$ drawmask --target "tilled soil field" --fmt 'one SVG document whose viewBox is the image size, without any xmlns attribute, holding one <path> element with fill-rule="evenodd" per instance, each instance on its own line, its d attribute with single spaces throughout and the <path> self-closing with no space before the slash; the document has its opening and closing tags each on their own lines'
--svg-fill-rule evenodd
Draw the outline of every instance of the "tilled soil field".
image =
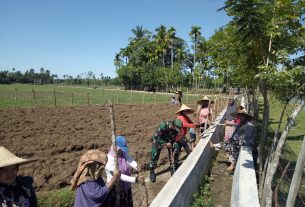
<svg viewBox="0 0 305 207">
<path fill-rule="evenodd" d="M 25 158 L 37 158 L 39 161 L 21 168 L 19 173 L 34 176 L 36 191 L 42 191 L 56 189 L 68 186 L 77 166 L 80 157 L 86 150 L 93 149 L 98 149 L 107 152 L 111 144 L 111 136 L 110 111 L 108 106 L 104 105 L 100 106 L 85 106 L 63 107 L 36 108 L 16 109 L 0 109 L 0 145 L 5 147 L 18 156 Z M 130 152 L 134 159 L 138 153 L 139 162 L 145 167 L 148 163 L 150 158 L 151 141 L 151 137 L 160 121 L 174 119 L 179 106 L 168 104 L 153 104 L 149 105 L 114 105 L 115 117 L 117 133 L 121 132 L 126 135 Z M 164 172 L 157 177 L 157 182 L 148 184 L 149 201 L 159 192 L 170 176 L 169 171 L 166 169 L 168 165 L 167 155 L 167 151 L 163 149 L 159 162 L 161 168 L 156 170 Z M 141 186 L 136 187 L 133 192 L 141 192 Z M 143 173 L 148 177 L 148 172 Z M 188 105 L 195 108 L 195 105 Z"/>
</svg>

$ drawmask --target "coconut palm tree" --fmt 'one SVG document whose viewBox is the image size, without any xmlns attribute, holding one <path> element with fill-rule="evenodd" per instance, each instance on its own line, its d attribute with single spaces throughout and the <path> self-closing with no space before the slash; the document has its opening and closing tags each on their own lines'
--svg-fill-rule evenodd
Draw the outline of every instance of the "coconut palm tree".
<svg viewBox="0 0 305 207">
<path fill-rule="evenodd" d="M 194 67 L 196 63 L 196 50 L 199 37 L 201 37 L 201 27 L 197 26 L 193 26 L 192 25 L 191 30 L 189 34 L 190 35 L 193 42 L 193 48 L 194 52 L 193 59 L 194 65 L 193 63 Z M 193 82 L 192 86 L 194 83 L 194 68 L 191 68 L 191 72 L 193 77 Z"/>
</svg>

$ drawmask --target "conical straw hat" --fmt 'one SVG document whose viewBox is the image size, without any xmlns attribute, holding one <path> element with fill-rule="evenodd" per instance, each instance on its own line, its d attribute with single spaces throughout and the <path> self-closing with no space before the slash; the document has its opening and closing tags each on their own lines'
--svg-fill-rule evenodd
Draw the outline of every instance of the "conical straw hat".
<svg viewBox="0 0 305 207">
<path fill-rule="evenodd" d="M 178 114 L 183 111 L 184 111 L 189 114 L 194 113 L 194 110 L 190 108 L 184 104 L 182 104 L 182 105 L 178 111 L 175 113 Z"/>
<path fill-rule="evenodd" d="M 203 97 L 203 98 L 198 101 L 197 100 L 197 104 L 198 104 L 202 105 L 204 101 L 210 101 L 210 99 L 206 96 Z"/>
<path fill-rule="evenodd" d="M 5 148 L 6 147 L 0 146 L 0 168 L 9 166 L 14 165 L 23 165 L 31 163 L 37 161 L 37 159 L 25 159 L 18 157 Z"/>
</svg>

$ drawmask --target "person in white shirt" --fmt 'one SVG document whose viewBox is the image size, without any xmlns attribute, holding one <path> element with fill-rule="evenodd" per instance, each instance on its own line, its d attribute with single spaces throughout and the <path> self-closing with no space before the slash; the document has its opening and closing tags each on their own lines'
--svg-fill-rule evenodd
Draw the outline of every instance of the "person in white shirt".
<svg viewBox="0 0 305 207">
<path fill-rule="evenodd" d="M 136 161 L 129 155 L 128 151 L 127 142 L 125 136 L 117 136 L 116 139 L 117 152 L 118 164 L 119 170 L 121 171 L 120 184 L 119 186 L 120 190 L 120 206 L 125 207 L 129 207 L 133 206 L 131 187 L 131 183 L 144 182 L 144 177 L 139 175 L 135 177 L 131 176 L 131 168 L 139 172 L 139 169 Z M 108 160 L 105 168 L 107 176 L 107 183 L 112 179 L 115 168 L 115 153 L 112 145 L 108 154 L 107 155 Z M 114 189 L 109 193 L 108 206 L 116 206 L 115 202 L 116 202 L 115 195 L 116 197 L 116 190 Z"/>
</svg>

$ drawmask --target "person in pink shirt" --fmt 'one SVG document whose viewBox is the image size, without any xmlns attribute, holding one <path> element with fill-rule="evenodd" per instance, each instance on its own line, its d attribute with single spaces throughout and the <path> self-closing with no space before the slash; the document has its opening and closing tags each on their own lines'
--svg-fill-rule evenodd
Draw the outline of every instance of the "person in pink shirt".
<svg viewBox="0 0 305 207">
<path fill-rule="evenodd" d="M 210 101 L 207 96 L 204 96 L 201 100 L 197 101 L 198 105 L 199 105 L 197 109 L 198 119 L 200 126 L 200 132 L 203 133 L 205 128 L 206 129 L 207 129 L 211 120 L 211 112 L 209 107 L 209 103 Z"/>
<path fill-rule="evenodd" d="M 175 113 L 179 116 L 176 118 L 181 120 L 183 124 L 179 135 L 176 137 L 176 141 L 180 143 L 184 148 L 185 149 L 187 154 L 189 154 L 191 151 L 188 145 L 186 138 L 186 134 L 188 129 L 193 128 L 199 127 L 199 123 L 195 123 L 186 115 L 194 113 L 194 110 L 190 108 L 184 104 L 182 104 L 182 105 L 178 111 Z"/>
</svg>

